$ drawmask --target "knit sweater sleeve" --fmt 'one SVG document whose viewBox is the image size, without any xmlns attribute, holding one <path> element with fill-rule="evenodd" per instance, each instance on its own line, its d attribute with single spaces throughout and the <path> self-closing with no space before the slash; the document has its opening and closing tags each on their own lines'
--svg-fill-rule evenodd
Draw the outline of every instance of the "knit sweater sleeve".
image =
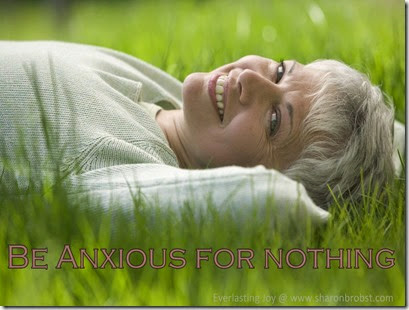
<svg viewBox="0 0 409 310">
<path fill-rule="evenodd" d="M 102 208 L 110 212 L 124 212 L 128 214 L 130 219 L 135 218 L 133 212 L 141 212 L 136 201 L 144 200 L 144 205 L 150 206 L 145 211 L 152 210 L 156 215 L 160 208 L 162 213 L 170 210 L 179 216 L 184 213 L 179 210 L 190 205 L 189 211 L 198 216 L 212 208 L 223 211 L 231 210 L 235 219 L 244 223 L 251 218 L 263 223 L 266 216 L 272 216 L 279 224 L 292 218 L 297 225 L 307 224 L 310 219 L 316 224 L 326 222 L 330 216 L 328 212 L 316 206 L 307 193 L 302 184 L 290 179 L 277 171 L 260 166 L 249 168 L 238 167 L 234 166 L 201 170 L 190 170 L 162 165 L 140 164 L 138 165 L 123 165 L 91 171 L 71 178 L 67 183 L 66 189 L 72 199 L 93 198 L 91 204 L 86 208 Z"/>
<path fill-rule="evenodd" d="M 144 106 L 138 104 L 142 100 L 147 102 L 166 101 L 177 107 L 181 106 L 180 100 L 181 84 L 163 72 L 133 57 L 106 49 L 76 44 L 52 42 L 12 42 L 2 41 L 0 45 L 0 153 L 2 166 L 29 167 L 30 175 L 56 169 L 62 170 L 67 173 L 80 173 L 92 170 L 116 165 L 142 163 L 157 163 L 178 166 L 177 160 L 161 130 Z"/>
</svg>

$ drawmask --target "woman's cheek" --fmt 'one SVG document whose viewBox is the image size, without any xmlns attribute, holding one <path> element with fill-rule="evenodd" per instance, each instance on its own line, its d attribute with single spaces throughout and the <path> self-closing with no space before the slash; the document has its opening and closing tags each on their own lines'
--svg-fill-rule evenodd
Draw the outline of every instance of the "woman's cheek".
<svg viewBox="0 0 409 310">
<path fill-rule="evenodd" d="M 228 126 L 229 134 L 230 138 L 235 138 L 240 140 L 247 139 L 251 139 L 259 135 L 262 129 L 262 125 L 253 114 L 248 113 L 244 112 L 237 115 L 234 118 Z"/>
<path fill-rule="evenodd" d="M 254 125 L 248 124 L 246 122 L 242 122 L 239 124 L 232 124 L 231 128 L 229 128 L 229 132 L 226 136 L 226 140 L 230 147 L 230 151 L 238 154 L 240 157 L 247 156 L 247 154 L 251 154 L 256 145 L 259 138 L 259 134 Z"/>
</svg>

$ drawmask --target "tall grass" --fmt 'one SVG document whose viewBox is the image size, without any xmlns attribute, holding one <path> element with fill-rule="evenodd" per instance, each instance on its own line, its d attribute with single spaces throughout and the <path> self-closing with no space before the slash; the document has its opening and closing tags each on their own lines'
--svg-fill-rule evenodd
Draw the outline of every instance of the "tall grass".
<svg viewBox="0 0 409 310">
<path fill-rule="evenodd" d="M 179 214 L 160 206 L 145 205 L 143 201 L 135 200 L 136 216 L 120 212 L 118 206 L 107 212 L 97 208 L 88 208 L 90 202 L 73 200 L 59 182 L 52 188 L 45 181 L 40 188 L 31 188 L 17 195 L 11 195 L 4 182 L 0 183 L 0 305 L 204 305 L 215 306 L 238 305 L 405 305 L 405 178 L 404 174 L 383 193 L 389 198 L 387 205 L 373 193 L 367 193 L 361 205 L 347 205 L 339 200 L 329 209 L 333 217 L 323 226 L 308 225 L 302 228 L 294 222 L 277 223 L 273 215 L 265 214 L 262 222 L 256 206 L 247 206 L 254 209 L 254 216 L 240 223 L 230 211 L 220 211 L 210 201 L 207 209 L 198 216 L 191 212 L 196 202 L 188 202 Z M 404 3 L 397 1 L 233 1 L 168 1 L 150 2 L 126 1 L 113 4 L 108 2 L 74 2 L 66 20 L 57 20 L 50 8 L 31 2 L 21 7 L 11 6 L 0 12 L 0 39 L 16 40 L 35 39 L 53 39 L 100 45 L 120 50 L 146 60 L 182 80 L 191 72 L 209 70 L 248 54 L 256 54 L 276 59 L 294 59 L 307 63 L 318 58 L 332 58 L 341 60 L 369 74 L 371 80 L 393 99 L 398 120 L 405 121 L 404 74 Z M 359 248 L 363 250 L 387 248 L 394 250 L 395 266 L 389 269 L 373 268 L 345 269 L 325 269 L 325 261 L 319 261 L 319 269 L 313 269 L 310 260 L 304 268 L 263 269 L 263 254 L 266 247 L 276 254 L 279 249 L 330 248 L 335 256 L 340 248 Z M 155 249 L 155 261 L 160 262 L 162 248 L 186 248 L 187 267 L 180 269 L 164 268 L 158 270 L 146 267 L 139 269 L 93 269 L 90 263 L 85 263 L 85 269 L 74 270 L 68 263 L 60 269 L 54 268 L 65 244 L 70 244 L 77 259 L 80 247 L 92 252 L 93 248 Z M 254 250 L 254 269 L 219 269 L 211 262 L 204 262 L 201 269 L 195 269 L 195 248 L 250 248 Z M 46 258 L 49 270 L 7 269 L 7 248 L 8 244 L 23 244 L 30 248 L 48 247 Z M 335 296 L 392 296 L 393 300 L 342 301 Z M 220 301 L 217 296 L 245 296 L 249 299 Z M 272 296 L 278 297 L 285 293 L 289 299 L 272 302 Z M 311 296 L 310 300 L 294 299 L 294 296 Z M 332 296 L 332 300 L 322 300 L 321 295 Z"/>
</svg>

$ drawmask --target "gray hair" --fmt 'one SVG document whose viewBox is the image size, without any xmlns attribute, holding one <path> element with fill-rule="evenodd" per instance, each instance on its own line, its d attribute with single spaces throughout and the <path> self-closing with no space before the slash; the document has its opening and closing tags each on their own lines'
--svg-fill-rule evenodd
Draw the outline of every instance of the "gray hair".
<svg viewBox="0 0 409 310">
<path fill-rule="evenodd" d="M 338 61 L 330 60 L 318 60 L 306 66 L 322 72 L 317 88 L 308 95 L 312 100 L 312 106 L 302 125 L 300 140 L 304 147 L 298 159 L 287 169 L 283 173 L 303 184 L 312 199 L 320 206 L 326 208 L 333 200 L 333 194 L 357 202 L 361 200 L 362 193 L 372 193 L 376 187 L 382 187 L 393 178 L 393 151 L 392 142 L 394 115 L 393 107 L 384 103 L 382 91 L 377 87 L 372 85 L 367 76 Z"/>
</svg>

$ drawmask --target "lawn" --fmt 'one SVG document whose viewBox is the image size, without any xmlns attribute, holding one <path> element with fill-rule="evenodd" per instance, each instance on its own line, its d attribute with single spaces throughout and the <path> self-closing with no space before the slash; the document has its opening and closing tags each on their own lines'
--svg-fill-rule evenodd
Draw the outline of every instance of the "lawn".
<svg viewBox="0 0 409 310">
<path fill-rule="evenodd" d="M 140 210 L 133 219 L 119 212 L 114 213 L 87 208 L 87 202 L 72 201 L 62 186 L 11 195 L 0 185 L 0 304 L 9 306 L 38 305 L 80 306 L 84 305 L 129 306 L 133 305 L 242 306 L 268 305 L 375 306 L 405 305 L 405 198 L 405 178 L 403 174 L 383 192 L 389 199 L 386 205 L 372 193 L 366 193 L 361 205 L 345 204 L 339 200 L 330 207 L 331 219 L 327 224 L 301 226 L 293 222 L 277 223 L 271 215 L 260 221 L 257 206 L 248 206 L 254 209 L 254 216 L 243 222 L 235 221 L 235 215 L 228 211 L 220 211 L 212 204 L 199 216 L 193 215 L 194 201 L 187 202 L 179 215 L 158 206 L 148 206 L 137 200 L 134 207 Z M 391 98 L 396 109 L 396 119 L 405 122 L 405 7 L 402 1 L 371 0 L 315 1 L 307 0 L 285 1 L 231 1 L 225 0 L 191 1 L 76 1 L 58 13 L 43 1 L 0 2 L 0 40 L 61 40 L 109 47 L 138 57 L 162 69 L 182 81 L 191 72 L 208 71 L 249 54 L 255 54 L 275 59 L 296 59 L 303 64 L 321 58 L 330 58 L 340 60 L 363 72 Z M 307 265 L 296 270 L 285 264 L 281 270 L 270 260 L 270 268 L 264 268 L 264 253 L 267 248 L 277 257 L 280 250 L 296 249 L 330 249 L 332 257 L 339 254 L 338 249 L 360 249 L 366 258 L 371 248 L 375 254 L 382 249 L 390 249 L 394 254 L 382 253 L 379 265 L 373 260 L 371 269 L 361 259 L 359 268 L 339 268 L 335 260 L 327 269 L 325 259 L 319 259 L 317 269 L 313 268 L 311 253 L 307 254 Z M 78 261 L 80 248 L 86 248 L 91 255 L 94 249 L 142 249 L 147 255 L 148 262 L 142 269 L 114 268 L 108 263 L 105 269 L 93 269 L 91 262 L 85 261 L 83 269 L 73 269 L 72 264 L 65 263 L 60 270 L 54 267 L 67 243 Z M 8 248 L 9 244 L 23 244 L 29 248 L 48 248 L 46 259 L 50 269 L 8 269 Z M 236 249 L 253 249 L 253 270 L 245 262 L 242 269 L 237 268 L 237 259 L 231 268 L 221 269 L 212 262 L 214 252 L 221 248 Z M 166 268 L 156 269 L 149 266 L 149 249 L 154 249 L 154 263 L 160 265 L 162 249 L 172 250 L 179 248 L 185 251 L 186 266 L 180 269 L 170 267 L 169 263 L 181 264 L 167 256 Z M 197 248 L 213 248 L 209 261 L 202 261 L 202 268 L 196 268 L 196 252 Z M 386 257 L 394 257 L 394 266 L 385 269 L 378 266 L 387 264 Z M 227 264 L 229 255 L 225 252 L 219 255 L 221 263 Z M 300 253 L 295 253 L 292 260 L 293 264 L 300 264 Z M 119 261 L 119 252 L 112 255 L 116 267 Z M 104 261 L 104 254 L 99 252 L 100 263 Z"/>
</svg>

